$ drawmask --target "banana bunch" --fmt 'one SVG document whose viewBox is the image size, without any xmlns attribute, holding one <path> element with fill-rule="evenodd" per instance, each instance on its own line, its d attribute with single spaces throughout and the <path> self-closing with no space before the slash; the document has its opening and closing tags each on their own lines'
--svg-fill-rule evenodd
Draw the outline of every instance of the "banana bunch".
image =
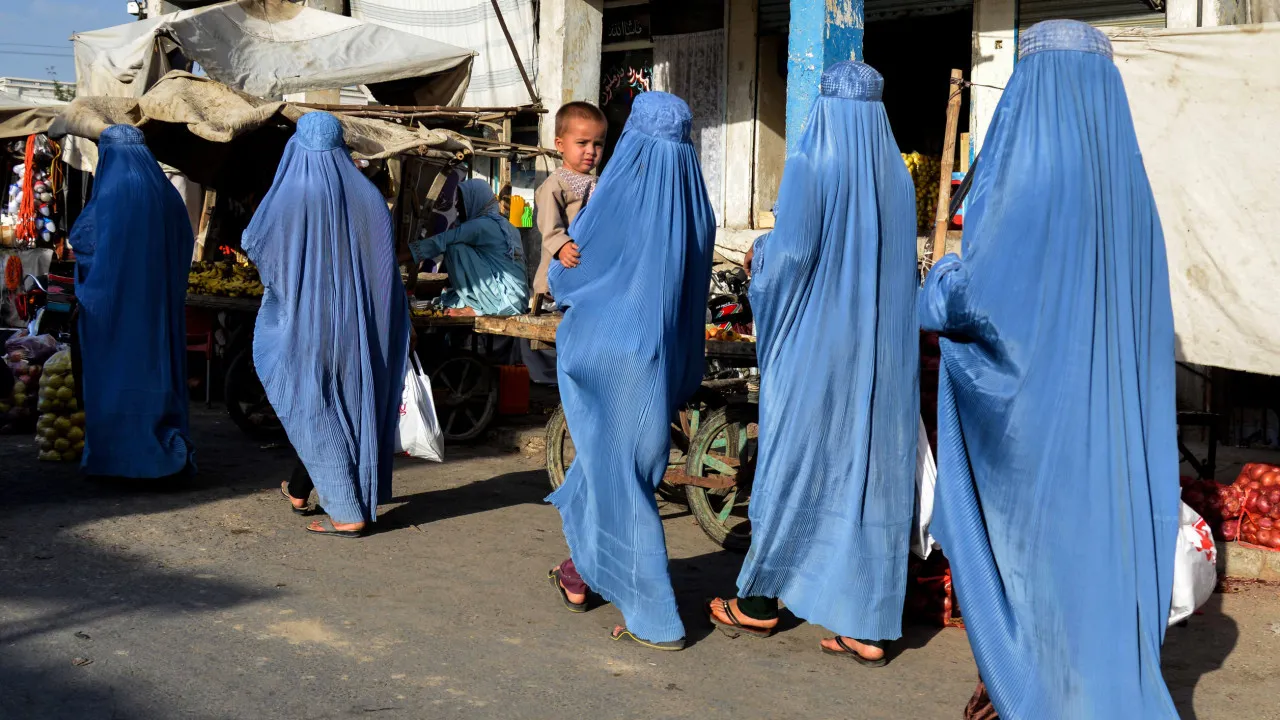
<svg viewBox="0 0 1280 720">
<path fill-rule="evenodd" d="M 935 218 L 941 169 L 939 157 L 925 156 L 917 152 L 901 155 L 912 177 L 915 188 L 918 233 L 927 235 L 932 228 Z"/>
<path fill-rule="evenodd" d="M 229 297 L 262 297 L 263 287 L 256 270 L 251 264 L 244 264 L 225 261 L 193 263 L 189 275 L 188 291 L 193 294 Z"/>
</svg>

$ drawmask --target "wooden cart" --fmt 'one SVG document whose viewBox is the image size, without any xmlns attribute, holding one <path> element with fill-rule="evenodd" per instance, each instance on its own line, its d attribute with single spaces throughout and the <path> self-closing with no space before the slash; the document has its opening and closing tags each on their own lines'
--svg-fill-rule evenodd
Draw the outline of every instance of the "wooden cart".
<svg viewBox="0 0 1280 720">
<path fill-rule="evenodd" d="M 431 361 L 423 364 L 430 377 L 438 417 L 446 442 L 465 442 L 480 436 L 497 415 L 498 385 L 495 368 L 487 356 L 483 342 L 474 342 L 474 317 L 440 317 L 413 317 L 413 323 L 419 334 L 418 346 Z M 252 344 L 254 322 L 260 303 L 260 298 L 236 298 L 188 294 L 187 307 L 225 313 L 223 327 L 227 335 L 223 392 L 229 416 L 240 429 L 257 441 L 274 442 L 284 439 L 284 430 L 274 413 L 253 367 Z"/>
<path fill-rule="evenodd" d="M 745 551 L 750 544 L 750 526 L 746 516 L 756 453 L 758 408 L 755 393 L 749 390 L 747 379 L 705 379 L 696 395 L 679 409 L 671 424 L 671 445 L 666 472 L 657 492 L 665 501 L 686 502 L 692 515 L 710 538 L 726 549 Z M 510 317 L 476 317 L 475 332 L 527 339 L 553 345 L 560 315 L 523 315 Z M 546 427 L 546 466 L 552 488 L 560 487 L 576 454 L 561 406 L 551 415 Z M 720 360 L 755 366 L 755 344 L 747 342 L 706 341 L 708 361 Z"/>
</svg>

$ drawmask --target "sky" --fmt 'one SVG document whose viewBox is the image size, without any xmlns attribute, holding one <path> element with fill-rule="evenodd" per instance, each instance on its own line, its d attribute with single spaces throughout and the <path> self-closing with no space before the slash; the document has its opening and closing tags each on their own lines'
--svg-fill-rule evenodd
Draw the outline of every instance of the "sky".
<svg viewBox="0 0 1280 720">
<path fill-rule="evenodd" d="M 73 54 L 70 38 L 73 33 L 118 25 L 136 20 L 126 12 L 126 0 L 0 0 L 0 77 L 47 79 L 52 77 L 69 84 L 75 81 Z"/>
</svg>

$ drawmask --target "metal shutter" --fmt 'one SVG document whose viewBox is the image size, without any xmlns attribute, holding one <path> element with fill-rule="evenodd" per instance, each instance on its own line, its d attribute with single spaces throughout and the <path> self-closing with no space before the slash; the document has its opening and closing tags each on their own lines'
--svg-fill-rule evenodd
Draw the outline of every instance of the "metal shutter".
<svg viewBox="0 0 1280 720">
<path fill-rule="evenodd" d="M 1025 30 L 1039 21 L 1054 19 L 1072 19 L 1090 23 L 1096 26 L 1128 26 L 1165 28 L 1165 12 L 1152 10 L 1151 6 L 1142 0 L 1019 0 L 1018 15 L 1019 30 Z"/>
<path fill-rule="evenodd" d="M 864 9 L 865 22 L 873 22 L 931 15 L 938 15 L 963 11 L 971 11 L 974 0 L 865 0 Z"/>
<path fill-rule="evenodd" d="M 906 18 L 927 15 L 935 15 L 972 10 L 974 0 L 865 0 L 864 9 L 864 22 L 871 22 Z M 758 27 L 760 35 L 779 34 L 787 34 L 789 30 L 790 0 L 758 0 Z"/>
</svg>

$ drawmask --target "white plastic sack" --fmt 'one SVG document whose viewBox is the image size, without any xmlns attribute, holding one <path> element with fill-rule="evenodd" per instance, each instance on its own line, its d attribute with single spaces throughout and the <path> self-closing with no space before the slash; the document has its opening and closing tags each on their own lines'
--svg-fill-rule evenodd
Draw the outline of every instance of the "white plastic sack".
<svg viewBox="0 0 1280 720">
<path fill-rule="evenodd" d="M 436 462 L 443 462 L 443 437 L 435 412 L 429 377 L 422 369 L 415 352 L 411 354 L 411 360 L 406 369 L 395 452 L 399 454 Z"/>
<path fill-rule="evenodd" d="M 1209 599 L 1217 583 L 1216 548 L 1210 529 L 1199 514 L 1182 502 L 1178 534 L 1175 549 L 1175 560 L 1169 626 L 1175 625 L 1188 617 Z"/>
<path fill-rule="evenodd" d="M 929 442 L 926 429 L 921 418 L 919 422 L 916 477 L 917 489 L 914 529 L 911 539 L 911 549 L 914 554 L 922 559 L 927 559 L 932 550 L 939 546 L 929 531 L 933 515 L 934 495 L 937 477 L 935 460 Z"/>
</svg>

